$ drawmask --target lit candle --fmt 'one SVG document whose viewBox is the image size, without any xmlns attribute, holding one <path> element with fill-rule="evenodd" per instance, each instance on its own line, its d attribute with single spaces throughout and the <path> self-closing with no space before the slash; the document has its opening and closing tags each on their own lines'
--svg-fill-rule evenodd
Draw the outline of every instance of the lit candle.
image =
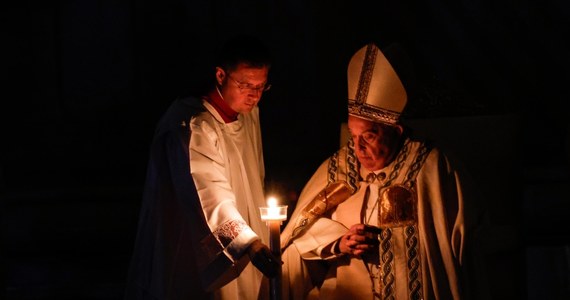
<svg viewBox="0 0 570 300">
<path fill-rule="evenodd" d="M 267 207 L 261 207 L 260 209 L 261 215 L 261 219 L 265 221 L 277 220 L 278 221 L 283 221 L 287 219 L 287 205 L 280 205 L 282 206 L 277 205 L 277 199 L 274 197 L 269 197 L 267 200 Z"/>
<path fill-rule="evenodd" d="M 287 205 L 278 205 L 276 197 L 269 197 L 267 200 L 267 207 L 260 207 L 261 219 L 266 222 L 269 229 L 269 245 L 272 252 L 280 261 L 281 259 L 280 236 L 280 228 L 282 221 L 287 220 Z M 279 270 L 277 277 L 270 280 L 270 298 L 274 300 L 281 299 L 281 270 Z"/>
</svg>

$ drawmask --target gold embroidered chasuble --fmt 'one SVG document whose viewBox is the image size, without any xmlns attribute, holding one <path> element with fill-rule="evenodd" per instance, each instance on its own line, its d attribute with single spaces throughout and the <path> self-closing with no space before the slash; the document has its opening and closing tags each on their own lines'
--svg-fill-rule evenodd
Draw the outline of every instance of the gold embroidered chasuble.
<svg viewBox="0 0 570 300">
<path fill-rule="evenodd" d="M 464 244 L 464 230 L 463 201 L 460 180 L 445 156 L 440 153 L 437 148 L 429 149 L 422 142 L 407 140 L 397 158 L 388 166 L 376 172 L 378 179 L 366 181 L 370 172 L 360 168 L 350 146 L 344 147 L 324 162 L 309 181 L 303 190 L 291 219 L 298 218 L 300 212 L 326 185 L 338 180 L 344 180 L 357 187 L 356 192 L 326 217 L 321 218 L 303 234 L 298 237 L 283 252 L 284 299 L 460 299 L 461 290 L 459 276 L 462 248 Z M 382 227 L 378 256 L 355 257 L 332 254 L 326 250 L 347 231 L 350 226 L 360 222 Z M 282 241 L 287 241 L 293 229 L 291 220 L 282 232 Z"/>
</svg>

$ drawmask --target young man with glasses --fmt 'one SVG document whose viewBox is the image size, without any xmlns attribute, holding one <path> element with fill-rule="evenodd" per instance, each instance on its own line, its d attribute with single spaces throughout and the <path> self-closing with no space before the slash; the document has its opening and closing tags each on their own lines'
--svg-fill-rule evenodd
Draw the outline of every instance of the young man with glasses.
<svg viewBox="0 0 570 300">
<path fill-rule="evenodd" d="M 264 91 L 269 90 L 268 75 L 271 64 L 267 48 L 259 41 L 250 37 L 239 37 L 227 43 L 223 48 L 215 69 L 215 87 L 206 95 L 200 98 L 186 98 L 175 101 L 159 123 L 152 146 L 136 244 L 129 272 L 126 294 L 126 299 L 261 299 L 270 297 L 267 277 L 276 276 L 281 264 L 266 245 L 268 241 L 268 229 L 259 216 L 259 206 L 265 206 L 263 188 L 264 172 L 258 104 Z"/>
</svg>

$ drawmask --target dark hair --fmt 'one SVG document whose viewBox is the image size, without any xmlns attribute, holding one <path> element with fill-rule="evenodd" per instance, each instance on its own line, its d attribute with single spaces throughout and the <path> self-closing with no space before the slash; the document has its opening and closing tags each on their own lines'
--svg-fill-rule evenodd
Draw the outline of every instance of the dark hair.
<svg viewBox="0 0 570 300">
<path fill-rule="evenodd" d="M 266 45 L 259 39 L 253 36 L 245 35 L 241 35 L 233 38 L 225 43 L 218 55 L 216 65 L 229 72 L 230 72 L 236 69 L 238 64 L 243 63 L 251 67 L 270 67 L 272 59 L 270 55 L 270 52 Z"/>
</svg>

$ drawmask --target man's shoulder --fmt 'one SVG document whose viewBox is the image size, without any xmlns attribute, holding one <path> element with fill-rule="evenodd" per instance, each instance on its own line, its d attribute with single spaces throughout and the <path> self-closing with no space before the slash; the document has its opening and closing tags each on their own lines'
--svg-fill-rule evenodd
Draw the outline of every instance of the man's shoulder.
<svg viewBox="0 0 570 300">
<path fill-rule="evenodd" d="M 203 100 L 200 98 L 189 96 L 186 97 L 180 97 L 174 100 L 168 110 L 167 114 L 172 114 L 181 118 L 188 119 L 197 114 L 206 110 L 203 104 Z"/>
<path fill-rule="evenodd" d="M 160 134 L 180 128 L 185 128 L 189 123 L 193 116 L 194 116 L 206 110 L 203 105 L 202 99 L 194 97 L 179 97 L 173 101 L 167 110 L 163 115 L 157 127 L 157 134 Z"/>
<path fill-rule="evenodd" d="M 405 145 L 407 145 L 407 151 L 415 152 L 420 151 L 425 151 L 429 152 L 433 150 L 438 151 L 437 147 L 433 141 L 428 139 L 424 139 L 412 138 L 408 137 L 404 142 Z"/>
</svg>

